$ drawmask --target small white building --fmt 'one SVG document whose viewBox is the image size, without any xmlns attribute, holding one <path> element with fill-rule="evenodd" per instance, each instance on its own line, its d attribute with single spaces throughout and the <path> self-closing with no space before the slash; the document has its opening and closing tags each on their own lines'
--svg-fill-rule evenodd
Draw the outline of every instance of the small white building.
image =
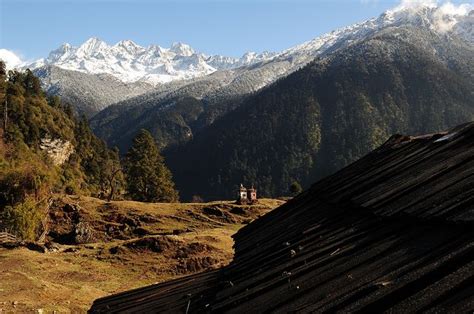
<svg viewBox="0 0 474 314">
<path fill-rule="evenodd" d="M 237 202 L 239 204 L 253 204 L 257 202 L 257 191 L 253 186 L 249 189 L 245 188 L 241 183 L 240 186 L 238 193 L 238 197 Z"/>
</svg>

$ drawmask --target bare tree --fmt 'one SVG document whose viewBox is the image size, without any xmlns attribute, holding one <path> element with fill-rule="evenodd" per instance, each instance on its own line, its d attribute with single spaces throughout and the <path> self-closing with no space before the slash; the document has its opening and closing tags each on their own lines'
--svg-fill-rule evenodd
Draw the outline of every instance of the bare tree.
<svg viewBox="0 0 474 314">
<path fill-rule="evenodd" d="M 107 179 L 108 181 L 110 191 L 107 200 L 109 203 L 113 198 L 116 192 L 119 181 L 120 180 L 116 180 L 118 175 L 122 175 L 122 170 L 120 166 L 120 164 L 117 168 L 115 164 L 111 170 L 110 174 Z"/>
</svg>

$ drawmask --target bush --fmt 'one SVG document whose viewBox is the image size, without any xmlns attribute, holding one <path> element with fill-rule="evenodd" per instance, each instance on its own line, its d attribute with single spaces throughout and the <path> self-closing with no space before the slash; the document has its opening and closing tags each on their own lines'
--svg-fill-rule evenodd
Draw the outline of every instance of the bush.
<svg viewBox="0 0 474 314">
<path fill-rule="evenodd" d="M 42 224 L 45 213 L 35 202 L 32 198 L 27 198 L 23 202 L 13 206 L 6 206 L 2 214 L 2 220 L 6 227 L 11 230 L 11 232 L 23 239 L 33 241 L 35 240 Z"/>
<path fill-rule="evenodd" d="M 11 164 L 6 164 L 0 170 L 0 206 L 4 206 L 8 205 L 13 206 L 24 201 L 29 196 L 33 196 L 38 200 L 43 198 L 48 195 L 54 183 L 57 179 L 56 169 L 48 165 L 38 157 L 29 152 L 21 155 L 21 159 L 16 161 Z"/>
</svg>

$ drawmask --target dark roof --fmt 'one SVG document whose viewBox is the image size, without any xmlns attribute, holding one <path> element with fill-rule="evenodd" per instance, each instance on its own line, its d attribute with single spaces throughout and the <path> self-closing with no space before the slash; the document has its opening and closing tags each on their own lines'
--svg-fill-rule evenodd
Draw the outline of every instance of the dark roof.
<svg viewBox="0 0 474 314">
<path fill-rule="evenodd" d="M 232 263 L 221 270 L 196 275 L 96 300 L 91 311 L 182 312 L 199 312 L 279 312 L 300 311 L 304 312 L 341 311 L 379 312 L 383 311 L 410 312 L 448 309 L 453 312 L 473 310 L 474 304 L 474 122 L 456 128 L 447 133 L 418 137 L 394 136 L 378 149 L 333 175 L 322 180 L 289 202 L 240 230 L 235 236 L 235 256 Z"/>
</svg>

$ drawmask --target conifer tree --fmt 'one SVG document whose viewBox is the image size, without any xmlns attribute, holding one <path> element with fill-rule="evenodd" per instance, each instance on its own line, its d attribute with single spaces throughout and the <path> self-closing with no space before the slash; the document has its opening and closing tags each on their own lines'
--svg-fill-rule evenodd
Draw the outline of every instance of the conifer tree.
<svg viewBox="0 0 474 314">
<path fill-rule="evenodd" d="M 133 200 L 149 202 L 174 202 L 178 200 L 178 194 L 174 187 L 171 173 L 164 163 L 164 159 L 160 154 L 157 146 L 151 134 L 145 130 L 141 130 L 134 140 L 132 146 L 127 153 L 125 163 L 125 168 L 128 194 Z"/>
</svg>

